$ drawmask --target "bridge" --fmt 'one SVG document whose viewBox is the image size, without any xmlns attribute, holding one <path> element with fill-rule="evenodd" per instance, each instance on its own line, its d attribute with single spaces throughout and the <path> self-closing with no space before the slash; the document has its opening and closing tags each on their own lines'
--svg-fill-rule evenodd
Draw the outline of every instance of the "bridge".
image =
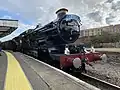
<svg viewBox="0 0 120 90">
<path fill-rule="evenodd" d="M 18 20 L 6 19 L 0 19 L 0 38 L 10 34 L 18 28 Z"/>
</svg>

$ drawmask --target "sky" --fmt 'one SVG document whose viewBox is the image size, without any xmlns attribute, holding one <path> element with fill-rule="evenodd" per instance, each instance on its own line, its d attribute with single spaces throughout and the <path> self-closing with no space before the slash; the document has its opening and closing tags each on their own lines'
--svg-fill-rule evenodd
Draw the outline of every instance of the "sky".
<svg viewBox="0 0 120 90">
<path fill-rule="evenodd" d="M 16 36 L 17 36 L 24 31 L 30 28 L 34 28 L 38 23 L 41 23 L 43 25 L 44 25 L 55 19 L 56 17 L 55 11 L 62 7 L 64 7 L 68 9 L 70 14 L 71 13 L 76 14 L 80 16 L 82 25 L 81 28 L 82 30 L 86 29 L 99 27 L 111 25 L 118 24 L 120 24 L 120 0 L 1 0 L 0 5 L 0 18 L 5 19 L 12 19 L 19 20 L 19 26 L 17 30 L 16 30 L 11 34 L 7 36 L 0 39 L 1 41 L 5 41 L 13 38 Z"/>
</svg>

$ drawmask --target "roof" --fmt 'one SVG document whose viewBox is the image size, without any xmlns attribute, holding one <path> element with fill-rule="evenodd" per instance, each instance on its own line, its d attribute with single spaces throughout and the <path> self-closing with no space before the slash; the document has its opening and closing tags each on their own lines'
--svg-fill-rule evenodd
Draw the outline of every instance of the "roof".
<svg viewBox="0 0 120 90">
<path fill-rule="evenodd" d="M 12 21 L 17 21 L 19 20 L 7 19 L 0 19 L 1 20 Z"/>
<path fill-rule="evenodd" d="M 0 19 L 0 38 L 10 34 L 18 28 L 18 20 L 8 19 Z"/>
</svg>

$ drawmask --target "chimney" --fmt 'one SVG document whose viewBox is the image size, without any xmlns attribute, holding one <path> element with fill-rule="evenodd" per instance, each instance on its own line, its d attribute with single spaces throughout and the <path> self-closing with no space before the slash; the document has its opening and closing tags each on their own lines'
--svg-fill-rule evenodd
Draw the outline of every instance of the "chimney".
<svg viewBox="0 0 120 90">
<path fill-rule="evenodd" d="M 62 18 L 65 14 L 66 16 L 66 14 L 68 11 L 68 9 L 64 8 L 62 8 L 56 11 L 57 17 L 58 18 Z"/>
</svg>

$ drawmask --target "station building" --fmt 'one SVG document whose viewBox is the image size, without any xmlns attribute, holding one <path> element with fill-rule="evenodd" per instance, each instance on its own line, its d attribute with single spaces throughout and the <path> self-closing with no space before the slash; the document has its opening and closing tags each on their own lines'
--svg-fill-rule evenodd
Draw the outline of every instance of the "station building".
<svg viewBox="0 0 120 90">
<path fill-rule="evenodd" d="M 76 43 L 83 42 L 84 43 L 89 42 L 90 38 L 96 36 L 97 35 L 101 35 L 103 31 L 104 32 L 107 32 L 112 34 L 115 33 L 120 33 L 120 24 L 115 24 L 117 25 L 111 25 L 97 28 L 94 28 L 82 30 L 80 32 L 80 36 L 78 40 L 77 39 Z"/>
<path fill-rule="evenodd" d="M 6 19 L 0 19 L 0 38 L 4 37 L 5 36 L 10 34 L 18 28 L 18 20 Z"/>
</svg>

